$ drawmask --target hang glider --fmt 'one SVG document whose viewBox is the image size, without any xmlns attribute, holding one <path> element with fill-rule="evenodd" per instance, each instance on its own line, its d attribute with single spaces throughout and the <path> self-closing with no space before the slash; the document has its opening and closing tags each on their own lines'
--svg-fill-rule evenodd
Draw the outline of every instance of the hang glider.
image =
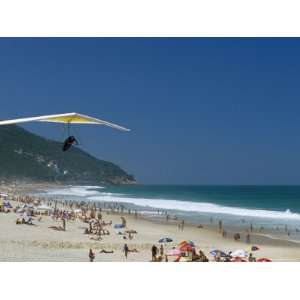
<svg viewBox="0 0 300 300">
<path fill-rule="evenodd" d="M 123 131 L 130 131 L 130 130 L 126 128 L 113 123 L 112 123 L 102 120 L 85 115 L 73 112 L 74 113 L 69 113 L 52 115 L 40 116 L 27 118 L 23 118 L 11 120 L 0 121 L 0 125 L 9 125 L 21 123 L 32 122 L 36 121 L 43 122 L 65 123 L 66 124 L 89 124 L 102 125 L 117 129 Z"/>
<path fill-rule="evenodd" d="M 0 121 L 0 125 L 10 125 L 22 123 L 38 121 L 39 122 L 47 122 L 62 123 L 66 125 L 68 137 L 64 139 L 62 150 L 64 152 L 70 149 L 73 145 L 77 145 L 79 144 L 76 138 L 72 135 L 70 135 L 70 128 L 72 124 L 89 124 L 102 125 L 117 129 L 123 131 L 131 131 L 126 128 L 113 123 L 102 120 L 85 115 L 73 112 L 74 113 L 57 114 L 53 115 L 41 116 L 27 118 L 23 118 L 11 120 Z"/>
</svg>

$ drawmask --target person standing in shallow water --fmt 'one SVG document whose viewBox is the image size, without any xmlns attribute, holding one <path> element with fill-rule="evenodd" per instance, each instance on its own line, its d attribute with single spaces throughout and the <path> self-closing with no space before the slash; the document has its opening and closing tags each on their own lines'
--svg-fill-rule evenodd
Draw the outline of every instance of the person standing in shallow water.
<svg viewBox="0 0 300 300">
<path fill-rule="evenodd" d="M 219 228 L 220 233 L 221 232 L 223 228 L 222 224 L 222 220 L 219 220 L 219 224 L 218 222 Z"/>
</svg>

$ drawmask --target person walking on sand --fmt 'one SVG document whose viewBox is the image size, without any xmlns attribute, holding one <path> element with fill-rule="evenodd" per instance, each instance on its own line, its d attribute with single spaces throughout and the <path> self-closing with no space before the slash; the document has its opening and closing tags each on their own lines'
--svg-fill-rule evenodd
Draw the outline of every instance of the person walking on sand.
<svg viewBox="0 0 300 300">
<path fill-rule="evenodd" d="M 162 244 L 161 243 L 160 250 L 160 256 L 162 256 L 163 258 L 164 252 L 164 248 Z"/>
<path fill-rule="evenodd" d="M 221 232 L 223 227 L 222 226 L 222 220 L 219 220 L 218 227 L 219 225 L 219 231 Z"/>
<path fill-rule="evenodd" d="M 251 240 L 250 239 L 250 235 L 251 234 L 247 233 L 246 238 L 246 243 L 249 244 L 250 244 Z"/>
<path fill-rule="evenodd" d="M 62 218 L 63 226 L 63 230 L 66 231 L 66 221 L 65 217 Z"/>
<path fill-rule="evenodd" d="M 127 244 L 125 244 L 123 250 L 124 251 L 126 260 L 127 260 L 128 256 L 129 248 Z"/>
<path fill-rule="evenodd" d="M 152 255 L 152 261 L 156 261 L 158 259 L 156 258 L 158 249 L 157 248 L 154 244 L 151 249 Z"/>
<path fill-rule="evenodd" d="M 95 258 L 95 255 L 92 249 L 90 249 L 89 252 L 89 256 L 90 262 L 93 262 Z"/>
<path fill-rule="evenodd" d="M 184 230 L 184 226 L 185 222 L 186 221 L 182 220 L 181 225 L 181 230 L 183 231 Z"/>
<path fill-rule="evenodd" d="M 123 228 L 126 228 L 127 223 L 125 217 L 122 216 L 121 219 L 122 224 Z"/>
</svg>

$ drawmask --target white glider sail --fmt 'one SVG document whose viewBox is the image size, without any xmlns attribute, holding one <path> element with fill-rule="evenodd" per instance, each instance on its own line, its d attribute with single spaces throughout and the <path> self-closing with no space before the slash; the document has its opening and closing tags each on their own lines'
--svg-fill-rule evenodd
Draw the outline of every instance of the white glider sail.
<svg viewBox="0 0 300 300">
<path fill-rule="evenodd" d="M 92 124 L 108 126 L 109 127 L 124 131 L 130 131 L 130 130 L 126 128 L 113 123 L 98 119 L 85 115 L 73 112 L 73 113 L 58 114 L 54 115 L 40 116 L 27 118 L 23 118 L 11 120 L 0 121 L 0 125 L 9 125 L 21 123 L 31 122 L 35 121 L 44 122 L 53 122 L 57 123 L 76 124 Z"/>
</svg>

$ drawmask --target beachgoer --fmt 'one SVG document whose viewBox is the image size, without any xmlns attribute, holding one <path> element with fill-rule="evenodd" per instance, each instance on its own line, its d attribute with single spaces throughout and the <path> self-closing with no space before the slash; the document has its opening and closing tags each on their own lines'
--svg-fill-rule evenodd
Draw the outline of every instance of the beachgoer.
<svg viewBox="0 0 300 300">
<path fill-rule="evenodd" d="M 127 259 L 129 250 L 129 248 L 127 244 L 125 244 L 123 250 L 125 254 L 125 258 Z"/>
<path fill-rule="evenodd" d="M 250 252 L 248 261 L 251 262 L 256 262 L 256 258 L 252 256 L 254 255 L 251 253 Z"/>
<path fill-rule="evenodd" d="M 92 249 L 90 249 L 89 252 L 89 256 L 90 262 L 93 262 L 95 258 L 95 255 Z"/>
<path fill-rule="evenodd" d="M 160 255 L 163 256 L 164 254 L 164 248 L 162 244 L 161 243 L 160 250 Z"/>
<path fill-rule="evenodd" d="M 152 255 L 152 261 L 156 261 L 157 252 L 158 250 L 156 246 L 157 245 L 153 245 L 151 249 Z"/>
<path fill-rule="evenodd" d="M 250 244 L 251 240 L 250 242 L 250 236 L 249 232 L 246 236 L 246 243 L 249 244 Z"/>
<path fill-rule="evenodd" d="M 218 224 L 219 228 L 220 233 L 222 230 L 222 220 L 219 220 Z"/>
<path fill-rule="evenodd" d="M 112 250 L 108 250 L 102 249 L 99 253 L 109 254 L 113 254 L 115 252 Z"/>
<path fill-rule="evenodd" d="M 66 231 L 66 220 L 63 216 L 62 220 L 63 224 L 63 230 Z"/>
<path fill-rule="evenodd" d="M 227 237 L 227 233 L 223 228 L 222 230 L 222 237 L 225 238 Z"/>
<path fill-rule="evenodd" d="M 234 236 L 234 240 L 236 241 L 240 240 L 240 234 L 239 233 L 235 233 Z"/>
<path fill-rule="evenodd" d="M 123 227 L 126 228 L 126 224 L 127 224 L 125 217 L 122 216 L 121 218 L 122 224 Z"/>
</svg>

